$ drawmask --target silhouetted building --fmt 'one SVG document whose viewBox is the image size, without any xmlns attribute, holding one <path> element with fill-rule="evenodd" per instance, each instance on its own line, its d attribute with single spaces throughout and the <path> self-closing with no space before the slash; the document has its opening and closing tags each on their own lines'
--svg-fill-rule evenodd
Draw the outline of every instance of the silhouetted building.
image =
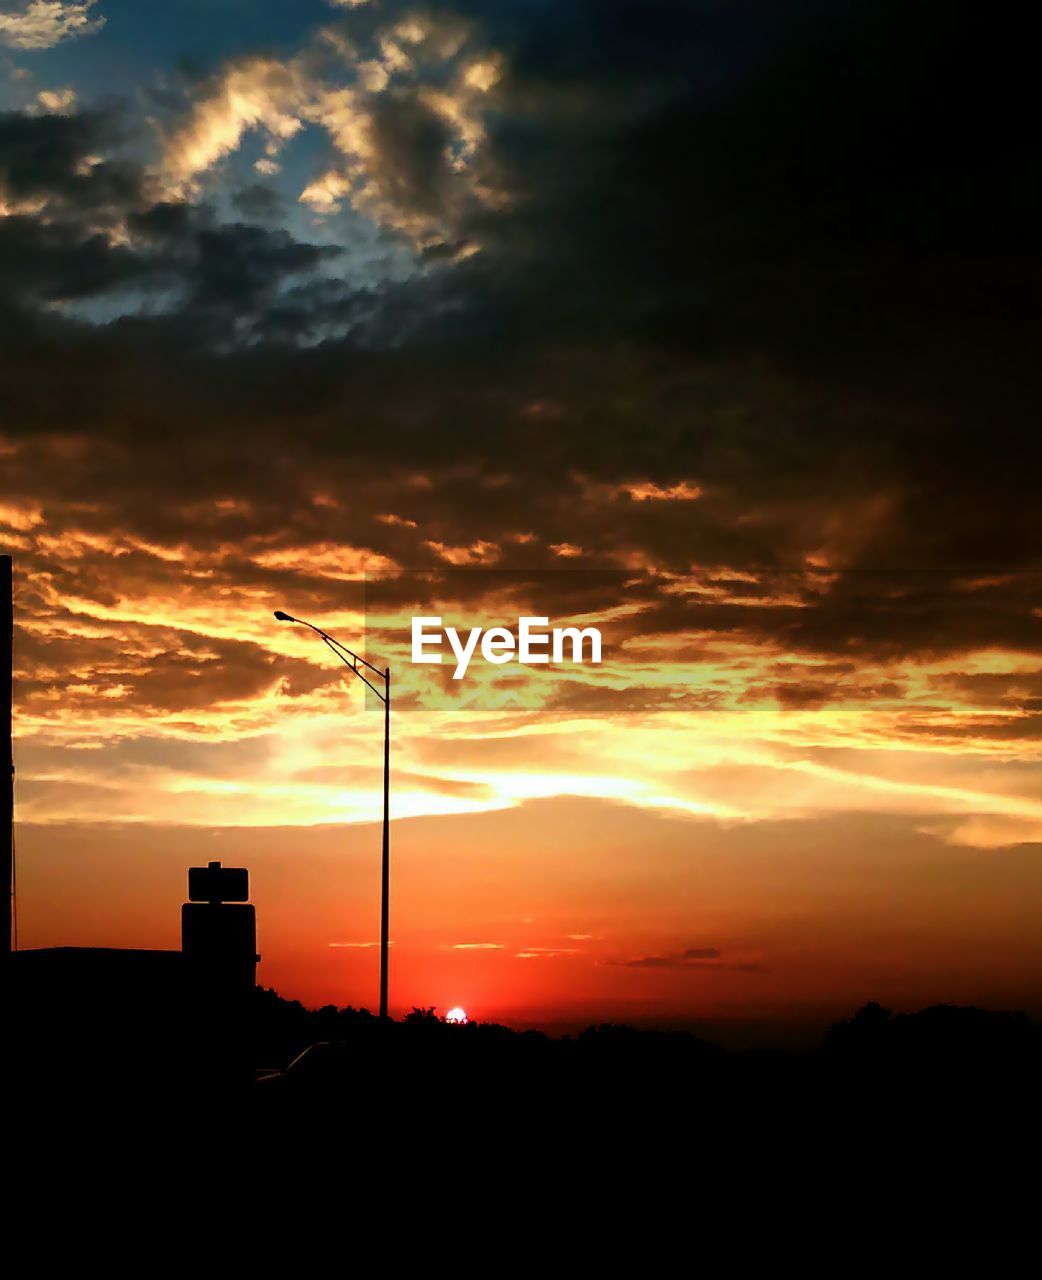
<svg viewBox="0 0 1042 1280">
<path fill-rule="evenodd" d="M 189 898 L 182 908 L 182 947 L 181 951 L 64 947 L 23 950 L 14 953 L 14 1012 L 20 1072 L 26 1084 L 48 1090 L 153 1091 L 159 1088 L 225 1090 L 247 1084 L 253 1077 L 252 1040 L 249 1018 L 257 963 L 255 911 L 248 902 L 248 872 L 214 863 L 189 870 Z"/>
</svg>

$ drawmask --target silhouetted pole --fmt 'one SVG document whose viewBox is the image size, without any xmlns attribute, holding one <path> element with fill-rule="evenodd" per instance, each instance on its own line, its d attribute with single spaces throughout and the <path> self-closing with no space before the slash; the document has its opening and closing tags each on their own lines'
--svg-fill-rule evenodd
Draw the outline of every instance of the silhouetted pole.
<svg viewBox="0 0 1042 1280">
<path fill-rule="evenodd" d="M 381 895 L 380 1018 L 388 1017 L 389 924 L 389 750 L 390 728 L 389 712 L 390 704 L 390 668 L 386 667 L 384 674 L 385 679 L 384 716 L 384 791 Z"/>
<path fill-rule="evenodd" d="M 276 620 L 294 622 L 307 627 L 316 633 L 338 658 L 348 666 L 384 704 L 384 755 L 381 884 L 380 974 L 379 1013 L 382 1020 L 388 1017 L 389 953 L 389 794 L 390 691 L 391 675 L 389 666 L 382 671 L 313 624 L 277 609 L 274 613 Z M 384 680 L 385 688 L 383 694 L 367 679 L 360 666 Z"/>
<path fill-rule="evenodd" d="M 4 887 L 3 957 L 5 963 L 12 950 L 13 866 L 13 777 L 14 773 L 12 727 L 13 654 L 13 586 L 12 557 L 5 555 L 0 557 L 0 731 L 3 737 L 5 758 L 0 764 L 0 794 L 0 839 L 3 843 Z"/>
</svg>

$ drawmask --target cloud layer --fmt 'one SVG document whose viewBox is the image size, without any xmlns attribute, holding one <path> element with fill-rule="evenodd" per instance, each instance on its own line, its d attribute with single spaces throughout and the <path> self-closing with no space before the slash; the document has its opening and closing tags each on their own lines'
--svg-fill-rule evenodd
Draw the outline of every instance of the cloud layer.
<svg viewBox="0 0 1042 1280">
<path fill-rule="evenodd" d="M 604 679 L 533 685 L 479 735 L 463 707 L 447 711 L 441 746 L 407 745 L 405 812 L 478 810 L 564 791 L 737 821 L 813 811 L 883 809 L 977 846 L 1036 839 L 1042 634 L 1036 309 L 1038 166 L 1030 162 L 1033 66 L 1022 34 L 939 3 L 763 4 L 343 5 L 290 46 L 248 49 L 142 87 L 133 103 L 77 91 L 0 115 L 0 541 L 18 557 L 20 595 L 19 671 L 26 801 L 40 817 L 183 813 L 188 790 L 200 821 L 320 821 L 368 813 L 369 774 L 319 775 L 341 734 L 339 679 L 300 638 L 273 631 L 267 617 L 280 604 L 356 634 L 365 571 L 388 575 L 368 597 L 370 650 L 398 657 L 396 619 L 417 602 L 415 569 L 455 608 L 496 607 L 494 580 L 458 568 L 514 569 L 556 610 L 574 607 L 574 579 L 538 580 L 563 565 L 625 572 L 626 589 L 584 594 L 618 655 Z M 32 5 L 3 20 L 11 31 L 85 32 L 99 18 L 88 6 Z M 584 727 L 607 715 L 617 734 Z"/>
</svg>

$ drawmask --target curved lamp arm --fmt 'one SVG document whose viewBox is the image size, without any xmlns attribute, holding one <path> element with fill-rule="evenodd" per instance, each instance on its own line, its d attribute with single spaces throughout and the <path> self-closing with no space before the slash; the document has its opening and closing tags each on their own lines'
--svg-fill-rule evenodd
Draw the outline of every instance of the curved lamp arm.
<svg viewBox="0 0 1042 1280">
<path fill-rule="evenodd" d="M 327 647 L 383 701 L 387 702 L 387 689 L 389 682 L 389 670 L 381 670 L 313 624 L 293 616 L 282 610 L 277 610 L 273 612 L 276 620 L 293 622 L 307 627 L 316 633 Z M 359 664 L 373 673 L 385 682 L 385 690 L 381 693 L 362 672 L 359 668 Z"/>
</svg>

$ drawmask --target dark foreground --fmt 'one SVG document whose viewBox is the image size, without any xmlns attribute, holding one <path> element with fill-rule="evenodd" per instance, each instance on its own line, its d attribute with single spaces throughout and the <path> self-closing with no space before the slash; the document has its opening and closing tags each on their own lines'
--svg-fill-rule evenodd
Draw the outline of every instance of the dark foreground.
<svg viewBox="0 0 1042 1280">
<path fill-rule="evenodd" d="M 319 1136 L 347 1130 L 356 1148 L 393 1131 L 398 1141 L 445 1141 L 447 1146 L 524 1143 L 539 1131 L 551 1128 L 558 1143 L 583 1131 L 648 1142 L 779 1127 L 810 1133 L 877 1136 L 891 1124 L 1000 1134 L 1022 1129 L 1037 1116 L 1042 1069 L 1042 1028 L 1021 1014 L 942 1005 L 898 1016 L 872 1003 L 832 1028 L 819 1048 L 806 1053 L 732 1052 L 682 1032 L 657 1032 L 606 1024 L 563 1039 L 486 1023 L 449 1025 L 425 1009 L 385 1023 L 363 1010 L 326 1008 L 315 1012 L 257 988 L 249 1016 L 233 1029 L 210 1018 L 186 1057 L 180 1035 L 160 1037 L 154 1012 L 150 1021 L 129 1012 L 120 1024 L 92 1022 L 90 1009 L 56 1011 L 34 1023 L 32 1041 L 16 1045 L 16 1090 L 29 1117 L 101 1116 L 114 1128 L 127 1121 L 139 1132 L 180 1114 L 215 1123 L 244 1123 L 261 1132 Z"/>
<path fill-rule="evenodd" d="M 376 1125 L 385 1100 L 393 1116 L 409 1115 L 417 1128 L 444 1126 L 454 1142 L 522 1141 L 551 1121 L 559 1139 L 585 1131 L 630 1140 L 673 1143 L 692 1137 L 789 1127 L 810 1134 L 879 1135 L 891 1122 L 998 1133 L 1025 1124 L 1037 1109 L 1042 1073 L 1042 1028 L 1021 1014 L 942 1006 L 896 1017 L 874 1003 L 831 1029 L 820 1048 L 806 1053 L 732 1052 L 684 1033 L 645 1031 L 608 1023 L 560 1040 L 490 1024 L 448 1025 L 424 1010 L 385 1026 L 364 1012 L 327 1010 L 307 1014 L 267 993 L 257 993 L 265 1032 L 258 1049 L 270 1060 L 288 1048 L 301 1050 L 282 1071 L 261 1072 L 251 1106 L 261 1124 L 312 1123 L 319 1117 L 360 1130 Z"/>
<path fill-rule="evenodd" d="M 424 1010 L 388 1023 L 356 1010 L 309 1011 L 257 990 L 247 1056 L 201 1074 L 176 1055 L 157 1063 L 147 1040 L 115 1060 L 82 1019 L 76 1043 L 63 1038 L 68 1020 L 55 1010 L 50 1045 L 18 1046 L 10 1148 L 25 1212 L 77 1209 L 106 1231 L 117 1227 L 128 1253 L 165 1261 L 172 1240 L 200 1241 L 214 1231 L 239 1260 L 256 1258 L 264 1269 L 340 1264 L 346 1238 L 393 1249 L 470 1249 L 491 1234 L 498 1275 L 537 1251 L 541 1270 L 567 1235 L 582 1266 L 588 1250 L 626 1270 L 673 1269 L 663 1239 L 680 1236 L 682 1248 L 725 1247 L 740 1259 L 765 1249 L 773 1265 L 812 1249 L 821 1265 L 829 1263 L 828 1231 L 841 1231 L 858 1257 L 892 1249 L 891 1234 L 942 1232 L 948 1250 L 985 1226 L 983 1195 L 997 1203 L 1002 1240 L 1036 1220 L 1042 1028 L 1018 1014 L 941 1006 L 897 1017 L 872 1004 L 832 1029 L 819 1049 L 802 1054 L 731 1052 L 688 1035 L 603 1025 L 562 1040 L 488 1024 L 448 1025 Z"/>
</svg>

